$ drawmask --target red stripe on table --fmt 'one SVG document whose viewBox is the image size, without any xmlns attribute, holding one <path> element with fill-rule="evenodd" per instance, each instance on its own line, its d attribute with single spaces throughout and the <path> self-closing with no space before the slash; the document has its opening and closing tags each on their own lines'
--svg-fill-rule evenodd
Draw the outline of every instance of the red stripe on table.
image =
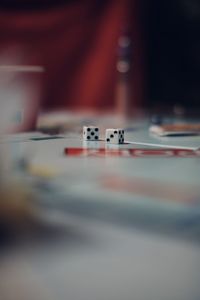
<svg viewBox="0 0 200 300">
<path fill-rule="evenodd" d="M 177 149 L 126 149 L 96 148 L 98 149 L 92 148 L 65 148 L 64 150 L 64 154 L 68 156 L 82 156 L 91 157 L 89 156 L 98 157 L 104 157 L 108 156 L 115 157 L 139 157 L 137 158 L 146 157 L 178 157 L 183 158 L 196 157 L 200 157 L 200 151 L 187 150 Z"/>
</svg>

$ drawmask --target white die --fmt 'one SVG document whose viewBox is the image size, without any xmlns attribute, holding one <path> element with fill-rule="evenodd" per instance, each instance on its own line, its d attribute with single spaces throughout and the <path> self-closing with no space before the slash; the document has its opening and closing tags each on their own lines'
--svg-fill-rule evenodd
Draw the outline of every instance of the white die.
<svg viewBox="0 0 200 300">
<path fill-rule="evenodd" d="M 89 141 L 95 141 L 99 140 L 99 128 L 94 126 L 84 126 L 83 129 L 83 139 Z"/>
<path fill-rule="evenodd" d="M 106 142 L 108 143 L 119 144 L 123 144 L 124 142 L 124 130 L 122 129 L 106 129 Z"/>
</svg>

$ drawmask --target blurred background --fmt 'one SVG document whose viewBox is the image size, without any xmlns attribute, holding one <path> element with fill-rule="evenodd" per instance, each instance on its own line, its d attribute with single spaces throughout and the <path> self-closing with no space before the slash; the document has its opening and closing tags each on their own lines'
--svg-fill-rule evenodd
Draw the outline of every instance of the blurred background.
<svg viewBox="0 0 200 300">
<path fill-rule="evenodd" d="M 134 110 L 138 108 L 147 109 L 164 110 L 168 109 L 173 111 L 173 107 L 186 107 L 188 111 L 199 111 L 200 86 L 199 82 L 200 66 L 199 54 L 200 46 L 200 5 L 198 0 L 186 0 L 164 1 L 151 0 L 119 1 L 61 0 L 57 1 L 49 0 L 34 1 L 12 0 L 6 1 L 2 0 L 0 4 L 0 59 L 1 65 L 38 65 L 45 68 L 45 75 L 41 80 L 41 96 L 39 100 L 39 107 L 43 110 L 65 109 L 74 110 L 94 110 L 101 111 L 121 108 L 119 93 L 125 93 L 128 98 L 128 108 Z M 120 87 L 121 81 L 129 90 L 128 95 Z"/>
<path fill-rule="evenodd" d="M 190 1 L 186 0 L 162 1 L 153 0 L 148 2 L 148 9 L 147 26 L 147 38 L 148 74 L 149 98 L 152 105 L 162 105 L 162 101 L 171 105 L 179 104 L 185 106 L 190 111 L 199 110 L 200 89 L 199 84 L 200 80 L 199 73 L 200 63 L 199 59 L 200 41 L 199 37 L 200 29 L 200 4 L 198 0 L 194 0 Z"/>
</svg>

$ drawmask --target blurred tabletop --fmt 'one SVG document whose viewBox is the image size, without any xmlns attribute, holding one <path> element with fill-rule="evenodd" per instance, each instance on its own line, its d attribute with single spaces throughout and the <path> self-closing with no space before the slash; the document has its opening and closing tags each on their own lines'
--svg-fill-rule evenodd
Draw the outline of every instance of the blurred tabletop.
<svg viewBox="0 0 200 300">
<path fill-rule="evenodd" d="M 125 125 L 125 145 L 106 145 L 104 141 L 104 129 L 113 125 L 118 128 L 117 121 L 99 119 L 83 120 L 64 132 L 54 135 L 38 132 L 24 133 L 4 136 L 0 141 L 0 148 L 6 150 L 6 157 L 9 162 L 7 170 L 20 180 L 24 186 L 29 187 L 34 196 L 30 200 L 38 210 L 37 223 L 36 228 L 16 236 L 10 241 L 1 245 L 0 266 L 0 296 L 2 300 L 22 299 L 93 300 L 122 300 L 144 299 L 161 300 L 196 300 L 200 299 L 200 287 L 199 283 L 200 267 L 200 160 L 200 136 L 156 137 L 149 133 L 149 119 L 134 120 Z M 82 140 L 82 125 L 90 125 L 100 126 L 100 140 L 96 142 L 86 142 Z M 151 142 L 154 146 L 145 145 Z"/>
</svg>

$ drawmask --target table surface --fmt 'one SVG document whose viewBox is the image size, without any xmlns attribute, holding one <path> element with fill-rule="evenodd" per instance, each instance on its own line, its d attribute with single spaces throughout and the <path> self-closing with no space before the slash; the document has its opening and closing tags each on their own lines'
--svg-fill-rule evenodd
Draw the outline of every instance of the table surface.
<svg viewBox="0 0 200 300">
<path fill-rule="evenodd" d="M 38 237 L 18 242 L 1 252 L 0 261 L 0 283 L 1 299 L 68 299 L 72 300 L 107 299 L 149 299 L 193 299 L 200 299 L 199 277 L 200 273 L 200 214 L 199 197 L 200 159 L 199 155 L 188 155 L 184 152 L 175 152 L 169 149 L 159 152 L 157 148 L 138 145 L 125 144 L 120 146 L 106 146 L 101 131 L 101 141 L 89 144 L 82 141 L 78 131 L 69 133 L 45 140 L 46 135 L 35 133 L 20 134 L 7 137 L 0 141 L 0 148 L 6 144 L 12 161 L 25 157 L 28 161 L 28 168 L 18 174 L 33 187 L 36 195 L 35 203 L 40 207 L 46 224 Z M 138 123 L 133 123 L 126 131 L 126 140 L 130 141 L 155 143 L 166 145 L 198 147 L 200 143 L 200 137 L 155 138 L 148 133 L 148 122 L 143 120 Z M 64 155 L 64 148 L 83 149 L 80 155 Z M 129 149 L 137 149 L 139 152 L 127 152 Z M 156 150 L 151 152 L 146 153 L 144 149 Z M 104 149 L 100 154 L 97 149 Z"/>
</svg>

